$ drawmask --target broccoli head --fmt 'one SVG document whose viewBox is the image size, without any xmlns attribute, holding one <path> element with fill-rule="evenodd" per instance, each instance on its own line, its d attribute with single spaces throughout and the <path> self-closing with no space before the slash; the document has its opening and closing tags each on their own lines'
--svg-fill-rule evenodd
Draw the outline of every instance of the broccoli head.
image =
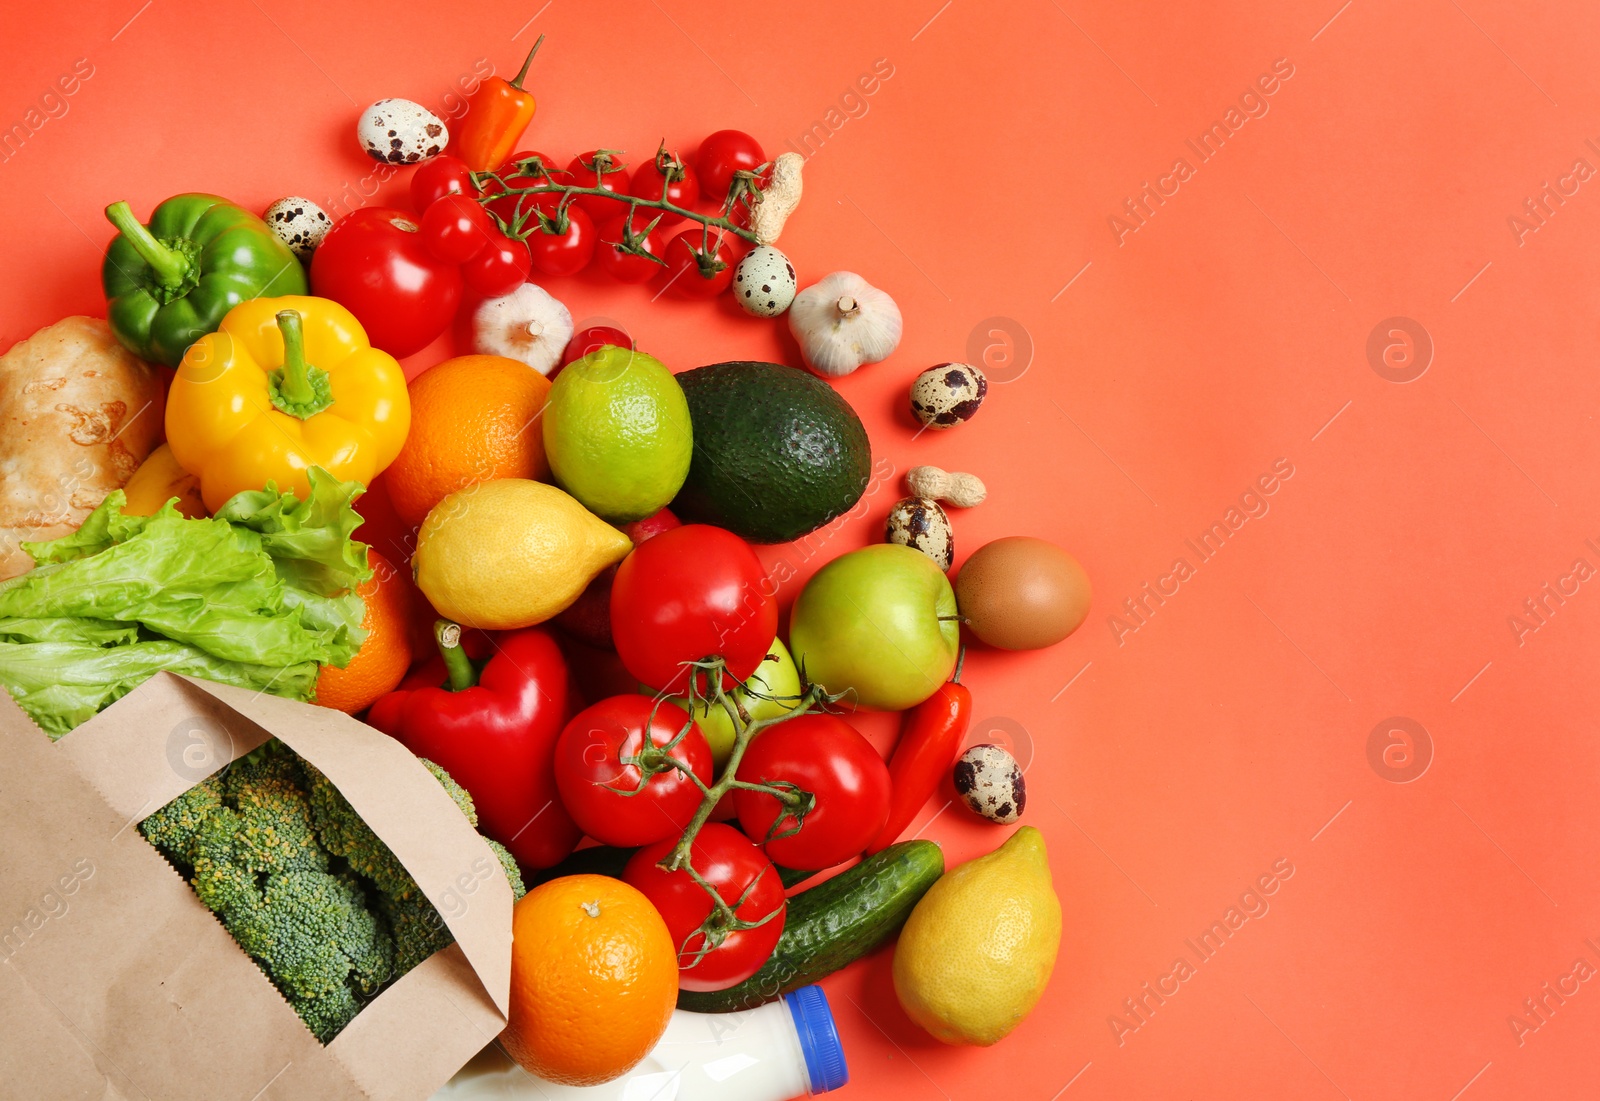
<svg viewBox="0 0 1600 1101">
<path fill-rule="evenodd" d="M 474 828 L 478 827 L 479 819 L 474 802 L 470 794 L 463 788 L 440 766 L 428 759 L 419 758 L 420 762 L 435 776 Z"/>
<path fill-rule="evenodd" d="M 388 921 L 393 934 L 396 974 L 404 974 L 438 951 L 454 943 L 454 937 L 438 911 L 418 888 L 404 896 L 382 895 L 379 901 L 380 910 Z"/>
<path fill-rule="evenodd" d="M 499 861 L 513 890 L 514 899 L 519 900 L 526 894 L 527 889 L 521 874 L 520 868 L 515 859 L 506 847 L 490 838 L 484 837 L 486 842 Z"/>
<path fill-rule="evenodd" d="M 308 780 L 312 818 L 318 837 L 329 852 L 344 858 L 352 870 L 372 880 L 382 893 L 399 895 L 416 891 L 415 882 L 391 850 L 361 818 L 341 792 L 317 769 L 307 764 L 304 770 Z"/>
</svg>

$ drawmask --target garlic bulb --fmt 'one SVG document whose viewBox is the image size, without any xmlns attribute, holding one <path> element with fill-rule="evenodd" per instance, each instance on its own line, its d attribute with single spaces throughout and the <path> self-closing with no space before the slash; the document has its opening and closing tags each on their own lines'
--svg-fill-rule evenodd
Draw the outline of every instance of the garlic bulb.
<svg viewBox="0 0 1600 1101">
<path fill-rule="evenodd" d="M 902 336 L 901 312 L 891 297 L 852 272 L 835 272 L 797 294 L 789 310 L 789 324 L 809 367 L 824 377 L 846 376 L 864 364 L 878 362 L 894 352 Z"/>
<path fill-rule="evenodd" d="M 484 300 L 474 314 L 474 349 L 477 353 L 508 357 L 525 363 L 546 376 L 555 368 L 574 333 L 573 320 L 568 308 L 535 283 L 526 283 L 507 295 Z"/>
</svg>

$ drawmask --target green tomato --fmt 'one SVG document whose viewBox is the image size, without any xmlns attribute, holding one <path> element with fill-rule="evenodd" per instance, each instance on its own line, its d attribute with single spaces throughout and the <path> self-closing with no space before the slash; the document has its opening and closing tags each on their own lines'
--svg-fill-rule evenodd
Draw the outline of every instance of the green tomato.
<svg viewBox="0 0 1600 1101">
<path fill-rule="evenodd" d="M 878 544 L 850 552 L 828 563 L 811 578 L 795 602 L 791 617 L 790 649 L 810 680 L 832 693 L 850 692 L 841 702 L 875 710 L 903 710 L 926 700 L 952 674 L 960 645 L 956 600 L 948 578 L 927 554 L 898 544 Z"/>
<path fill-rule="evenodd" d="M 763 662 L 746 681 L 747 688 L 737 688 L 733 694 L 753 719 L 768 719 L 780 716 L 796 707 L 801 689 L 798 670 L 788 650 L 780 639 L 775 638 Z M 727 761 L 735 742 L 735 731 L 726 710 L 720 706 L 712 708 L 703 700 L 692 708 L 686 698 L 677 697 L 672 702 L 690 711 L 710 745 L 716 770 L 720 771 Z"/>
</svg>

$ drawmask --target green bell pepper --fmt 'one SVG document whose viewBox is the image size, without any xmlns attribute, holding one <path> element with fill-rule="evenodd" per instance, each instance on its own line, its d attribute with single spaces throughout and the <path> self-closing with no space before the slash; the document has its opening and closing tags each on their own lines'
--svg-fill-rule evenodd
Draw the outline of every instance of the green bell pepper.
<svg viewBox="0 0 1600 1101">
<path fill-rule="evenodd" d="M 308 294 L 308 280 L 300 261 L 260 218 L 216 195 L 192 193 L 174 196 L 155 207 L 148 228 L 137 221 L 126 201 L 114 203 L 104 211 L 119 233 L 108 246 L 101 273 L 110 327 L 120 341 L 142 359 L 177 367 L 190 343 L 218 328 L 224 315 L 237 304 L 252 298 Z"/>
</svg>

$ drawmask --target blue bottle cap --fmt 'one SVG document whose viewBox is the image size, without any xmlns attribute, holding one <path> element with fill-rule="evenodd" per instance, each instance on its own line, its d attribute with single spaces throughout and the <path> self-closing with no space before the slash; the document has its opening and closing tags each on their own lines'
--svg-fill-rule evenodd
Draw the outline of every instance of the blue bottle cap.
<svg viewBox="0 0 1600 1101">
<path fill-rule="evenodd" d="M 812 1094 L 820 1094 L 843 1087 L 848 1082 L 848 1070 L 842 1046 L 825 993 L 819 985 L 809 985 L 782 997 L 791 1012 L 804 1056 Z"/>
</svg>

